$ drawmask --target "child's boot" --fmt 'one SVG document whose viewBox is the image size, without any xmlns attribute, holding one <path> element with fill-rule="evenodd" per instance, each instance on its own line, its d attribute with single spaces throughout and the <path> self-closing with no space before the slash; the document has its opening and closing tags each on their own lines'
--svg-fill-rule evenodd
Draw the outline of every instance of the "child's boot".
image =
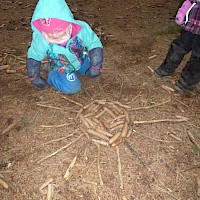
<svg viewBox="0 0 200 200">
<path fill-rule="evenodd" d="M 184 78 L 180 78 L 176 83 L 175 82 L 174 89 L 179 92 L 192 91 L 194 91 L 196 88 L 196 84 L 190 85 L 186 82 L 182 79 Z"/>
<path fill-rule="evenodd" d="M 186 51 L 181 47 L 177 41 L 178 40 L 174 40 L 169 49 L 165 59 L 159 68 L 157 68 L 154 72 L 155 76 L 159 78 L 161 78 L 165 76 L 171 76 L 174 72 L 181 62 L 183 58 L 186 53 Z"/>
</svg>

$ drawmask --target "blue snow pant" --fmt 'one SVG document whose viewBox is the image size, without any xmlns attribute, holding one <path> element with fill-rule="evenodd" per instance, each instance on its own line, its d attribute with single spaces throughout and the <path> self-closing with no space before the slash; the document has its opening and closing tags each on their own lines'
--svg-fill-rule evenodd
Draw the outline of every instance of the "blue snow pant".
<svg viewBox="0 0 200 200">
<path fill-rule="evenodd" d="M 90 67 L 90 61 L 88 57 L 86 57 L 80 68 L 80 69 L 73 73 L 61 73 L 57 71 L 52 70 L 48 75 L 48 79 L 47 81 L 51 86 L 65 94 L 74 94 L 80 92 L 81 88 L 81 84 L 79 79 L 76 73 L 80 74 L 81 75 L 87 75 L 87 73 Z"/>
</svg>

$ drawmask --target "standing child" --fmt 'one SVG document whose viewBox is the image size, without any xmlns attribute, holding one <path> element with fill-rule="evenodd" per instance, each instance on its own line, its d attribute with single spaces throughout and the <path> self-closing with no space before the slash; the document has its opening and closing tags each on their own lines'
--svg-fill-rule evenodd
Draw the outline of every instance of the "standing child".
<svg viewBox="0 0 200 200">
<path fill-rule="evenodd" d="M 56 89 L 65 94 L 73 94 L 79 92 L 81 89 L 81 84 L 76 74 L 86 75 L 92 78 L 94 78 L 100 75 L 102 71 L 103 55 L 103 48 L 99 39 L 87 23 L 79 20 L 75 20 L 65 0 L 39 0 L 35 9 L 31 22 L 33 32 L 31 45 L 28 50 L 28 54 L 26 66 L 28 78 L 33 84 L 39 88 L 44 88 L 48 83 Z M 48 71 L 48 76 L 47 80 L 40 77 L 41 63 L 47 56 L 49 60 Z"/>
<path fill-rule="evenodd" d="M 191 51 L 191 56 L 189 60 L 184 68 L 181 73 L 180 79 L 175 83 L 174 87 L 177 91 L 181 92 L 186 91 L 191 91 L 196 89 L 196 85 L 200 82 L 200 0 L 186 0 L 178 11 L 176 17 L 176 23 L 182 26 L 183 28 L 179 37 L 172 42 L 165 59 L 161 65 L 155 71 L 155 75 L 160 78 L 172 75 L 183 59 L 185 55 Z"/>
</svg>

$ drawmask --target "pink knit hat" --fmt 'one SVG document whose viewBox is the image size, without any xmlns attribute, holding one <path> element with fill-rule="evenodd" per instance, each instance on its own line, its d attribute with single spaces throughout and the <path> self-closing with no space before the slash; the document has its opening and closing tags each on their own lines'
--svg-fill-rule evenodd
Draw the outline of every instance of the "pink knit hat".
<svg viewBox="0 0 200 200">
<path fill-rule="evenodd" d="M 33 20 L 33 24 L 38 31 L 52 34 L 55 33 L 61 32 L 65 30 L 66 30 L 66 29 L 71 23 L 66 21 L 55 18 L 44 18 L 42 19 L 38 19 L 34 21 Z"/>
</svg>

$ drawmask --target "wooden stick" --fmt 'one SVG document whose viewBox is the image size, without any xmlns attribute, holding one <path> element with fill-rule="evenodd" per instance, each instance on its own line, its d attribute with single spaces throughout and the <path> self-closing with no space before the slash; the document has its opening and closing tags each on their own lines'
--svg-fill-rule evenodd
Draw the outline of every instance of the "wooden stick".
<svg viewBox="0 0 200 200">
<path fill-rule="evenodd" d="M 82 107 L 78 112 L 76 116 L 77 119 L 81 113 L 82 115 L 82 113 L 84 109 Z"/>
<path fill-rule="evenodd" d="M 117 101 L 114 101 L 113 103 L 118 105 L 123 108 L 127 109 L 131 109 L 131 106 L 125 105 Z"/>
<path fill-rule="evenodd" d="M 117 100 L 119 101 L 121 98 L 123 91 L 124 81 L 123 77 L 119 75 L 119 76 L 121 79 L 121 81 L 120 92 L 119 92 Z"/>
<path fill-rule="evenodd" d="M 156 120 L 142 121 L 135 121 L 132 123 L 137 124 L 144 124 L 153 123 L 168 122 L 185 122 L 189 120 L 187 118 L 183 118 L 181 119 L 160 119 Z"/>
<path fill-rule="evenodd" d="M 91 140 L 95 143 L 96 143 L 100 144 L 104 146 L 109 146 L 108 142 L 100 140 L 94 139 Z"/>
<path fill-rule="evenodd" d="M 105 113 L 105 110 L 103 110 L 95 116 L 95 118 L 99 118 L 101 116 Z"/>
<path fill-rule="evenodd" d="M 122 172 L 122 168 L 121 163 L 119 149 L 117 145 L 116 147 L 117 157 L 118 165 L 118 169 L 120 184 L 120 189 L 123 189 L 124 188 L 123 183 Z"/>
<path fill-rule="evenodd" d="M 174 89 L 170 87 L 165 85 L 161 85 L 162 88 L 170 93 L 170 92 L 174 92 L 175 90 Z"/>
<path fill-rule="evenodd" d="M 109 128 L 111 129 L 115 127 L 125 123 L 124 121 L 118 121 L 116 122 L 112 124 L 111 124 Z"/>
<path fill-rule="evenodd" d="M 125 145 L 131 152 L 140 162 L 143 166 L 149 168 L 147 169 L 151 170 L 149 166 L 147 164 L 139 155 L 135 149 L 125 140 L 124 143 Z"/>
<path fill-rule="evenodd" d="M 125 138 L 127 135 L 129 130 L 128 127 L 128 122 L 125 122 L 121 135 L 121 137 Z"/>
<path fill-rule="evenodd" d="M 2 136 L 3 135 L 7 133 L 17 126 L 18 123 L 19 122 L 14 120 L 12 123 L 13 124 L 11 124 L 2 132 Z"/>
<path fill-rule="evenodd" d="M 149 57 L 149 60 L 155 59 L 154 58 L 158 55 L 153 55 Z"/>
<path fill-rule="evenodd" d="M 39 189 L 40 191 L 47 187 L 48 185 L 54 181 L 55 180 L 51 178 L 45 182 Z"/>
<path fill-rule="evenodd" d="M 115 143 L 114 142 L 116 141 L 120 138 L 121 134 L 121 132 L 119 132 L 116 134 L 111 138 L 110 137 L 109 144 Z"/>
<path fill-rule="evenodd" d="M 109 130 L 112 132 L 118 129 L 122 129 L 123 128 L 123 124 L 121 124 L 117 126 L 112 128 L 112 129 Z"/>
<path fill-rule="evenodd" d="M 109 125 L 109 123 L 103 118 L 102 118 L 98 120 L 100 121 L 100 122 L 104 128 L 108 131 L 110 130 Z"/>
<path fill-rule="evenodd" d="M 53 198 L 53 191 L 52 184 L 49 184 L 48 187 L 47 196 L 47 200 L 52 200 Z"/>
<path fill-rule="evenodd" d="M 98 174 L 100 182 L 100 186 L 103 186 L 104 184 L 102 178 L 100 166 L 100 145 L 98 144 L 96 144 L 98 152 L 97 155 L 97 166 Z"/>
<path fill-rule="evenodd" d="M 125 117 L 128 124 L 130 123 L 130 118 L 128 112 L 124 110 Z"/>
<path fill-rule="evenodd" d="M 87 137 L 88 140 L 90 138 L 89 134 L 87 132 L 83 127 L 79 127 L 80 131 Z"/>
<path fill-rule="evenodd" d="M 104 110 L 112 117 L 115 118 L 116 116 L 115 115 L 109 108 L 105 107 L 104 106 Z"/>
<path fill-rule="evenodd" d="M 87 129 L 87 131 L 88 133 L 93 135 L 99 138 L 103 139 L 107 141 L 109 140 L 109 137 L 105 135 L 104 135 L 101 133 L 91 129 Z"/>
<path fill-rule="evenodd" d="M 95 128 L 96 131 L 105 135 L 109 137 L 110 137 L 114 136 L 110 133 L 97 127 L 98 128 Z"/>
<path fill-rule="evenodd" d="M 54 156 L 63 150 L 67 148 L 78 141 L 83 135 L 82 133 L 80 136 L 68 144 L 62 147 L 56 151 L 49 155 L 45 157 L 38 161 L 37 162 L 38 164 L 49 158 L 52 158 L 50 157 Z"/>
<path fill-rule="evenodd" d="M 119 138 L 119 139 L 111 144 L 112 147 L 115 147 L 119 145 L 125 141 L 125 138 Z"/>
<path fill-rule="evenodd" d="M 111 103 L 112 108 L 118 113 L 121 114 L 124 112 L 120 109 L 122 108 L 120 108 L 116 105 L 113 103 Z"/>
<path fill-rule="evenodd" d="M 0 184 L 3 188 L 7 190 L 9 187 L 7 183 L 2 179 L 0 177 Z"/>
<path fill-rule="evenodd" d="M 75 104 L 81 107 L 83 107 L 83 105 L 82 104 L 75 101 L 66 97 L 67 96 L 63 96 L 61 97 L 69 101 L 70 102 Z"/>
<path fill-rule="evenodd" d="M 58 125 L 41 125 L 42 128 L 57 128 L 65 126 L 68 126 L 74 123 L 72 122 L 70 123 L 66 123 Z"/>
<path fill-rule="evenodd" d="M 111 124 L 112 124 L 116 121 L 123 119 L 127 116 L 124 115 L 119 115 L 121 116 L 118 116 L 114 119 L 112 120 Z"/>
<path fill-rule="evenodd" d="M 82 123 L 88 128 L 90 128 L 90 126 L 87 121 L 86 121 L 84 116 L 81 114 L 80 113 L 79 117 Z"/>
<path fill-rule="evenodd" d="M 150 70 L 151 73 L 154 73 L 154 70 L 149 66 L 146 67 Z"/>
<path fill-rule="evenodd" d="M 42 107 L 55 109 L 59 110 L 63 110 L 63 108 L 53 106 L 49 105 L 39 104 L 41 103 L 36 103 L 36 105 Z"/>
<path fill-rule="evenodd" d="M 68 168 L 64 176 L 65 180 L 67 181 L 69 179 L 72 174 L 71 175 L 70 171 L 74 166 L 76 162 L 78 155 L 76 155 L 73 159 Z"/>
<path fill-rule="evenodd" d="M 172 100 L 166 100 L 168 101 L 164 101 L 164 102 L 153 105 L 144 107 L 131 108 L 130 111 L 142 110 L 154 108 L 162 105 L 167 103 L 171 101 Z"/>
<path fill-rule="evenodd" d="M 191 142 L 197 146 L 200 151 L 200 146 L 196 141 L 194 137 L 191 132 L 187 132 L 188 135 Z"/>
<path fill-rule="evenodd" d="M 68 136 L 59 138 L 57 139 L 51 140 L 43 144 L 45 145 L 56 142 L 62 141 L 62 140 L 70 137 L 74 135 L 74 133 L 69 134 Z"/>
<path fill-rule="evenodd" d="M 0 65 L 0 70 L 4 70 L 10 67 L 10 65 L 2 65 L 1 67 Z"/>
</svg>

